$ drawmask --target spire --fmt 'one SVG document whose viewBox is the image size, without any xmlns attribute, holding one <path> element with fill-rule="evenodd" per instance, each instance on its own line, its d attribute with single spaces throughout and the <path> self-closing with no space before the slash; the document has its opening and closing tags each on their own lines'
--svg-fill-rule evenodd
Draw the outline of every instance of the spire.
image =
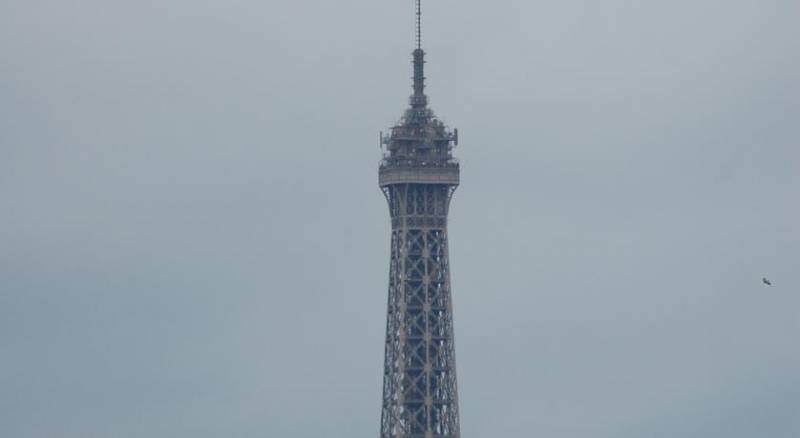
<svg viewBox="0 0 800 438">
<path fill-rule="evenodd" d="M 457 132 L 449 130 L 428 106 L 428 99 L 425 93 L 425 77 L 424 73 L 425 53 L 422 47 L 422 31 L 421 0 L 415 0 L 416 7 L 415 22 L 415 39 L 416 46 L 413 52 L 413 94 L 409 97 L 410 106 L 404 112 L 398 124 L 392 127 L 391 134 L 385 137 L 381 134 L 380 141 L 382 145 L 386 145 L 388 152 L 385 156 L 381 166 L 385 168 L 396 166 L 453 166 L 457 169 L 457 164 L 453 160 L 452 150 L 457 142 Z"/>
<path fill-rule="evenodd" d="M 416 0 L 416 37 L 417 49 L 421 49 L 421 38 L 422 33 L 421 24 L 421 0 Z"/>
<path fill-rule="evenodd" d="M 424 59 L 425 53 L 422 49 L 422 23 L 421 0 L 416 0 L 416 48 L 413 53 L 413 67 L 414 65 L 413 87 L 414 93 L 410 100 L 411 106 L 416 109 L 427 107 L 427 98 L 424 93 L 424 83 L 425 79 L 424 74 Z"/>
</svg>

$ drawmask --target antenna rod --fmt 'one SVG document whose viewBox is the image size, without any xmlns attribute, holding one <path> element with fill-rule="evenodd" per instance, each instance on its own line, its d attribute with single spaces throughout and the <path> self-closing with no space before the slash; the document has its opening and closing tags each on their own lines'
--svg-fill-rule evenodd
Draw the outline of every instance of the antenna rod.
<svg viewBox="0 0 800 438">
<path fill-rule="evenodd" d="M 417 49 L 421 49 L 422 30 L 421 19 L 421 0 L 416 0 L 416 14 L 417 18 L 416 27 L 416 35 Z"/>
<path fill-rule="evenodd" d="M 421 0 L 416 0 L 416 40 L 417 46 L 413 53 L 413 64 L 414 68 L 413 85 L 414 93 L 411 97 L 411 106 L 418 109 L 425 108 L 427 104 L 427 98 L 424 93 L 424 79 L 424 56 L 425 54 L 421 47 L 422 32 L 421 5 Z"/>
</svg>

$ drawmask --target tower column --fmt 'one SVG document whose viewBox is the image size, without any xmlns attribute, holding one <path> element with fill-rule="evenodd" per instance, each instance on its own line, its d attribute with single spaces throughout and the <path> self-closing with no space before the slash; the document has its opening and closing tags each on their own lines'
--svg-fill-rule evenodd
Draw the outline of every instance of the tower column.
<svg viewBox="0 0 800 438">
<path fill-rule="evenodd" d="M 382 411 L 381 437 L 459 437 L 458 405 L 447 233 L 447 211 L 453 187 L 445 184 L 428 184 L 406 183 L 390 185 L 384 189 L 390 208 L 392 223 L 384 376 L 384 391 Z"/>
<path fill-rule="evenodd" d="M 379 184 L 388 202 L 392 227 L 391 238 L 381 425 L 381 438 L 459 438 L 460 434 L 447 225 L 449 205 L 460 178 L 460 168 L 452 153 L 457 141 L 457 134 L 448 130 L 427 106 L 424 71 L 425 53 L 421 46 L 421 4 L 417 1 L 417 46 L 413 53 L 413 93 L 410 99 L 410 106 L 388 136 L 380 136 L 387 151 L 379 169 Z"/>
</svg>

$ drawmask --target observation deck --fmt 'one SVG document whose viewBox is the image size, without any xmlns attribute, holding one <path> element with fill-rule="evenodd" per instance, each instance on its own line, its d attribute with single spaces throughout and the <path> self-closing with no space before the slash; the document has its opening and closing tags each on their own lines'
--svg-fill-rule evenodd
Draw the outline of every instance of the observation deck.
<svg viewBox="0 0 800 438">
<path fill-rule="evenodd" d="M 459 165 L 454 159 L 443 163 L 435 162 L 417 162 L 413 161 L 399 162 L 382 162 L 379 171 L 379 186 L 383 187 L 394 184 L 414 183 L 421 184 L 440 184 L 454 186 L 459 184 L 460 172 Z"/>
</svg>

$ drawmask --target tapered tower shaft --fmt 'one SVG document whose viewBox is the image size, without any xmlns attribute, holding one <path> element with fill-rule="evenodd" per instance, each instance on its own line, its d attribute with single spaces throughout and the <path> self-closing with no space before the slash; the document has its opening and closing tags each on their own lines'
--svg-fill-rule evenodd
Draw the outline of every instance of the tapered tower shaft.
<svg viewBox="0 0 800 438">
<path fill-rule="evenodd" d="M 427 98 L 424 93 L 424 52 L 421 47 L 420 4 L 417 0 L 417 48 L 413 51 L 414 79 L 410 104 L 401 121 L 382 142 L 387 148 L 379 170 L 379 184 L 387 199 L 392 224 L 381 430 L 381 438 L 398 437 L 411 438 L 460 437 L 453 323 L 453 314 L 449 262 L 447 224 L 450 199 L 459 182 L 460 172 L 459 165 L 452 156 L 452 150 L 457 142 L 457 132 L 450 132 L 427 106 Z"/>
</svg>

